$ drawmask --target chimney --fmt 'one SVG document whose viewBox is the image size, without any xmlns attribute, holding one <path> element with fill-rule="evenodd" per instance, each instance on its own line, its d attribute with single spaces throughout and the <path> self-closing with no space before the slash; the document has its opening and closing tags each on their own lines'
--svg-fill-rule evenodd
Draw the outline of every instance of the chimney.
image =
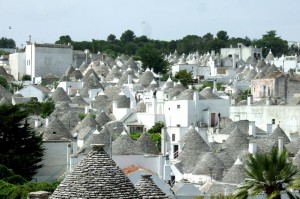
<svg viewBox="0 0 300 199">
<path fill-rule="evenodd" d="M 45 121 L 45 126 L 46 128 L 49 124 L 49 118 L 46 118 Z"/>
<path fill-rule="evenodd" d="M 101 73 L 100 78 L 101 83 L 105 82 L 104 81 L 104 75 L 102 74 Z"/>
<path fill-rule="evenodd" d="M 213 85 L 213 93 L 216 93 L 217 91 L 217 85 L 216 80 L 215 78 Z"/>
<path fill-rule="evenodd" d="M 256 154 L 257 150 L 257 144 L 253 142 L 249 142 L 249 153 L 253 155 Z"/>
<path fill-rule="evenodd" d="M 132 75 L 130 74 L 128 74 L 128 84 L 132 84 Z"/>
<path fill-rule="evenodd" d="M 255 137 L 256 137 L 256 130 L 255 121 L 249 121 L 249 135 Z"/>
<path fill-rule="evenodd" d="M 112 109 L 113 113 L 116 111 L 117 107 L 117 101 L 113 101 L 112 103 L 112 107 L 113 111 Z"/>
<path fill-rule="evenodd" d="M 89 106 L 86 106 L 85 109 L 85 114 L 88 114 L 89 112 Z"/>
<path fill-rule="evenodd" d="M 36 119 L 35 122 L 35 128 L 36 128 L 40 127 L 41 123 L 39 119 Z"/>
<path fill-rule="evenodd" d="M 161 131 L 161 151 L 162 155 L 166 155 L 166 138 L 165 140 L 166 136 L 165 128 L 162 128 Z"/>
<path fill-rule="evenodd" d="M 283 137 L 278 137 L 278 147 L 279 153 L 282 153 L 283 151 Z"/>
<path fill-rule="evenodd" d="M 273 125 L 271 124 L 267 124 L 267 134 L 270 135 L 271 135 L 273 131 L 273 127 L 272 129 Z"/>
<path fill-rule="evenodd" d="M 193 94 L 193 100 L 195 101 L 199 100 L 199 95 L 198 91 L 194 91 Z"/>
<path fill-rule="evenodd" d="M 247 96 L 247 105 L 250 106 L 251 106 L 251 105 L 253 102 L 253 96 L 251 94 Z"/>
<path fill-rule="evenodd" d="M 136 101 L 135 100 L 131 100 L 130 103 L 130 109 L 135 109 L 136 107 Z"/>
<path fill-rule="evenodd" d="M 236 106 L 237 105 L 236 98 L 231 98 L 231 102 L 230 100 L 231 104 L 231 106 Z"/>
</svg>

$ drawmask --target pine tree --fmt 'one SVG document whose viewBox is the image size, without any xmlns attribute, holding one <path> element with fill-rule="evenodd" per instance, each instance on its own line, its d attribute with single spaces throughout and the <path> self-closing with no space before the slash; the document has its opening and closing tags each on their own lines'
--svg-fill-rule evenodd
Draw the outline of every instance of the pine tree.
<svg viewBox="0 0 300 199">
<path fill-rule="evenodd" d="M 44 149 L 42 145 L 42 137 L 35 134 L 35 133 L 30 127 L 26 119 L 29 114 L 30 113 L 19 105 L 2 105 L 0 108 L 0 164 L 12 169 L 16 174 L 20 175 L 29 181 L 37 171 L 37 169 L 43 167 L 40 163 L 42 159 L 43 155 Z"/>
</svg>

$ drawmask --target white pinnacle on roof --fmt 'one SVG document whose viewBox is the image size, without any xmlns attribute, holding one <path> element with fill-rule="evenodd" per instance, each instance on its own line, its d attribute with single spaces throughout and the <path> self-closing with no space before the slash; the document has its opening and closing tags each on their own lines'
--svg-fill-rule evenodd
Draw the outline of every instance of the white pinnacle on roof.
<svg viewBox="0 0 300 199">
<path fill-rule="evenodd" d="M 157 84 L 157 82 L 153 79 L 150 84 Z"/>
</svg>

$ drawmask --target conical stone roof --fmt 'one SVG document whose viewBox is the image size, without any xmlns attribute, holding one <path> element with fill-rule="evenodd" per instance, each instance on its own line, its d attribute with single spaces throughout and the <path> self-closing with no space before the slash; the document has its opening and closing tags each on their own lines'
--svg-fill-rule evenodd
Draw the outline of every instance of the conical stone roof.
<svg viewBox="0 0 300 199">
<path fill-rule="evenodd" d="M 216 95 L 212 92 L 212 88 L 211 87 L 208 87 L 204 88 L 204 89 L 200 91 L 200 95 L 207 99 L 221 99 L 220 97 Z"/>
<path fill-rule="evenodd" d="M 96 96 L 92 102 L 93 109 L 94 108 L 95 108 L 99 110 L 101 110 L 108 111 L 110 107 L 111 103 L 111 101 L 108 97 L 107 95 L 106 95 L 102 92 L 100 93 Z"/>
<path fill-rule="evenodd" d="M 118 97 L 116 101 L 117 101 L 117 108 L 130 108 L 130 98 L 128 98 L 125 94 L 121 92 Z"/>
<path fill-rule="evenodd" d="M 151 175 L 147 174 L 142 174 L 140 179 L 139 181 L 135 186 L 137 190 L 140 197 L 143 198 L 151 198 L 160 199 L 167 198 L 165 194 L 153 181 L 151 177 Z"/>
<path fill-rule="evenodd" d="M 70 132 L 77 126 L 78 122 L 80 122 L 79 116 L 74 115 L 76 114 L 76 113 L 69 111 L 68 110 L 67 114 L 63 115 L 63 118 L 62 116 L 61 121 L 64 125 Z"/>
<path fill-rule="evenodd" d="M 87 154 L 92 151 L 92 144 L 104 144 L 104 149 L 110 156 L 110 134 L 107 128 L 102 128 L 100 132 L 99 131 L 97 127 L 96 128 L 93 132 L 91 136 L 85 141 L 82 147 L 78 150 L 77 155 L 82 154 Z"/>
<path fill-rule="evenodd" d="M 112 149 L 113 155 L 135 155 L 140 154 L 134 141 L 130 138 L 126 132 L 124 132 L 113 142 Z"/>
<path fill-rule="evenodd" d="M 126 198 L 131 199 L 136 198 L 140 198 L 137 191 L 134 186 L 112 159 L 108 155 L 104 150 L 104 145 L 92 145 L 93 149 L 75 168 L 60 184 L 50 197 L 50 199 L 73 198 Z"/>
<path fill-rule="evenodd" d="M 108 116 L 104 111 L 101 111 L 100 114 L 97 115 L 95 119 L 96 121 L 100 126 L 101 127 L 105 125 L 106 123 L 111 121 L 111 120 Z"/>
<path fill-rule="evenodd" d="M 240 158 L 237 158 L 236 162 L 234 164 L 225 175 L 222 181 L 223 182 L 225 183 L 238 184 L 242 183 L 246 176 L 245 175 L 245 168 L 242 161 L 241 162 Z"/>
<path fill-rule="evenodd" d="M 51 96 L 51 98 L 52 98 L 54 102 L 58 103 L 65 102 L 71 102 L 71 100 L 70 98 L 67 94 L 62 87 L 57 87 Z"/>
<path fill-rule="evenodd" d="M 298 151 L 298 152 L 295 156 L 293 160 L 293 165 L 295 165 L 299 170 L 300 166 L 300 151 Z"/>
<path fill-rule="evenodd" d="M 195 166 L 196 166 L 197 162 L 202 155 L 207 152 L 211 151 L 210 147 L 207 144 L 201 136 L 196 130 L 193 126 L 190 126 L 188 130 L 184 136 L 180 141 L 183 145 L 182 151 L 179 153 L 178 158 L 181 162 L 182 166 L 182 170 L 186 173 L 191 173 Z"/>
<path fill-rule="evenodd" d="M 226 140 L 223 145 L 222 148 L 224 148 L 233 159 L 236 159 L 238 154 L 240 153 L 240 151 L 248 149 L 249 144 L 249 140 L 247 136 L 247 134 L 243 133 L 236 127 L 235 128 Z"/>
<path fill-rule="evenodd" d="M 159 154 L 159 151 L 157 147 L 151 139 L 149 135 L 145 132 L 143 132 L 140 137 L 139 137 L 135 143 L 139 151 L 144 154 Z"/>
<path fill-rule="evenodd" d="M 44 130 L 42 130 L 43 135 L 43 139 L 48 141 L 49 140 L 59 140 L 68 139 L 72 139 L 72 137 L 69 131 L 68 130 L 61 121 L 57 118 L 53 118 L 52 120 Z"/>
<path fill-rule="evenodd" d="M 80 70 L 79 69 L 75 69 L 70 75 L 70 77 L 69 75 L 70 80 L 77 81 L 78 80 L 82 80 L 83 78 L 83 76 Z"/>
<path fill-rule="evenodd" d="M 192 173 L 192 174 L 197 175 L 203 175 L 212 176 L 212 178 L 217 180 L 221 180 L 223 177 L 224 166 L 221 160 L 212 152 L 208 152 L 204 154 L 198 162 L 195 168 Z"/>
<path fill-rule="evenodd" d="M 71 103 L 73 104 L 77 104 L 79 106 L 85 106 L 89 104 L 78 94 L 79 95 L 76 95 L 72 98 Z"/>
<path fill-rule="evenodd" d="M 138 82 L 142 86 L 146 88 L 148 87 L 154 78 L 154 76 L 152 72 L 147 68 L 146 70 L 141 76 Z"/>
<path fill-rule="evenodd" d="M 89 115 L 86 115 L 84 119 L 75 127 L 72 133 L 73 135 L 78 132 L 82 129 L 86 127 L 91 127 L 89 128 L 95 129 L 97 125 L 99 125 L 92 115 L 91 114 L 87 114 Z"/>
<path fill-rule="evenodd" d="M 286 134 L 285 133 L 278 124 L 276 128 L 275 128 L 270 136 L 270 137 L 272 140 L 277 141 L 279 137 L 282 137 L 283 139 L 283 143 L 284 145 L 290 143 L 290 141 Z"/>
</svg>

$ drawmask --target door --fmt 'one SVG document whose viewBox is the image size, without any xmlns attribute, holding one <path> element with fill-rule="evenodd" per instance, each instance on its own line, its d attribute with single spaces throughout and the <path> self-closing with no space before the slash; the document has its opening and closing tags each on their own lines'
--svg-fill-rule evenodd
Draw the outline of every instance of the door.
<svg viewBox="0 0 300 199">
<path fill-rule="evenodd" d="M 211 113 L 211 127 L 214 127 L 215 125 L 215 113 Z"/>
</svg>

